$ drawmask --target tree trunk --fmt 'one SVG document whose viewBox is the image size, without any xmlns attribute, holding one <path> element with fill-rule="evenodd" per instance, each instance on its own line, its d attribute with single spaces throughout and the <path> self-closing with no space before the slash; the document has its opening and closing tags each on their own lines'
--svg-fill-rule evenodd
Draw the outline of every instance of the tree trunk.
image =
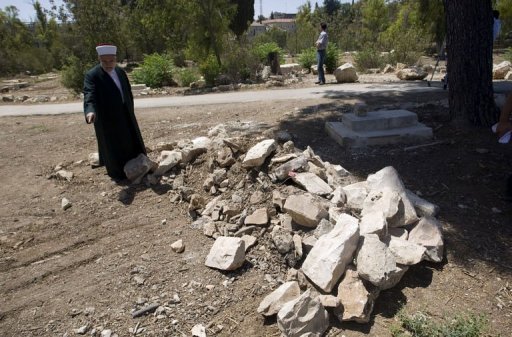
<svg viewBox="0 0 512 337">
<path fill-rule="evenodd" d="M 492 74 L 492 29 L 493 21 L 491 0 L 445 0 L 445 7 L 447 30 L 447 66 L 449 98 L 449 109 L 451 119 L 465 116 L 473 124 L 479 126 L 489 126 L 497 120 L 496 112 L 493 95 Z"/>
</svg>

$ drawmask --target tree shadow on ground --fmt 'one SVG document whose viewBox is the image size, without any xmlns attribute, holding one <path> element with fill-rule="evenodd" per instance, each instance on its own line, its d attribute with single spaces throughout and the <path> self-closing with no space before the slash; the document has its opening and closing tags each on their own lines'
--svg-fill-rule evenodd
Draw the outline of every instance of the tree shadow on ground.
<svg viewBox="0 0 512 337">
<path fill-rule="evenodd" d="M 281 119 L 278 128 L 290 133 L 296 147 L 303 150 L 308 146 L 325 161 L 341 165 L 360 180 L 365 180 L 368 175 L 388 166 L 395 167 L 407 188 L 420 194 L 423 198 L 440 206 L 441 212 L 438 218 L 443 223 L 446 247 L 453 262 L 470 268 L 477 259 L 495 267 L 497 271 L 512 275 L 512 258 L 509 253 L 512 236 L 512 205 L 501 198 L 507 175 L 512 173 L 512 146 L 504 147 L 498 145 L 493 134 L 485 128 L 476 128 L 463 123 L 448 123 L 448 107 L 440 103 L 448 97 L 445 91 L 411 93 L 365 93 L 358 95 L 352 94 L 350 98 L 365 101 L 370 110 L 399 108 L 403 106 L 418 114 L 419 121 L 434 129 L 434 140 L 445 142 L 435 146 L 429 146 L 411 151 L 403 150 L 408 145 L 394 145 L 375 147 L 359 150 L 352 150 L 341 147 L 325 133 L 325 123 L 329 121 L 340 121 L 343 114 L 353 111 L 353 101 L 342 100 L 320 105 L 311 105 Z M 325 96 L 340 97 L 345 94 L 327 91 Z"/>
</svg>

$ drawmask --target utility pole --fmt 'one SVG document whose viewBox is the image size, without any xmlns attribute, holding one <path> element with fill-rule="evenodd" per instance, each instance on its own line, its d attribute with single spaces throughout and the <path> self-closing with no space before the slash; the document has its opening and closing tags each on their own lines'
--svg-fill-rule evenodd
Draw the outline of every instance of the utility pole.
<svg viewBox="0 0 512 337">
<path fill-rule="evenodd" d="M 259 1 L 260 5 L 260 17 L 263 17 L 263 11 L 262 0 Z"/>
</svg>

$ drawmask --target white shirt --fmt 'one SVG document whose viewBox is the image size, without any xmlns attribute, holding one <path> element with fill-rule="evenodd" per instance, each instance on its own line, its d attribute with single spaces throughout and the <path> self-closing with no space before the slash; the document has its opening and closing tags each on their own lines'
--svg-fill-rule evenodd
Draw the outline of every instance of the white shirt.
<svg viewBox="0 0 512 337">
<path fill-rule="evenodd" d="M 115 69 L 108 73 L 118 88 L 122 98 L 122 99 L 124 103 L 124 98 L 121 84 L 118 76 L 115 70 Z"/>
</svg>

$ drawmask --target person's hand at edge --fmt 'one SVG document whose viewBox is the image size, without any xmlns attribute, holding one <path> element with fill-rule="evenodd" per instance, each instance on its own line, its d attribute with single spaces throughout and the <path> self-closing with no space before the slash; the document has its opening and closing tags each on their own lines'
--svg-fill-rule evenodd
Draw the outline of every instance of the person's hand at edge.
<svg viewBox="0 0 512 337">
<path fill-rule="evenodd" d="M 95 113 L 91 112 L 86 115 L 86 120 L 87 124 L 89 124 L 94 123 L 95 119 Z"/>
</svg>

